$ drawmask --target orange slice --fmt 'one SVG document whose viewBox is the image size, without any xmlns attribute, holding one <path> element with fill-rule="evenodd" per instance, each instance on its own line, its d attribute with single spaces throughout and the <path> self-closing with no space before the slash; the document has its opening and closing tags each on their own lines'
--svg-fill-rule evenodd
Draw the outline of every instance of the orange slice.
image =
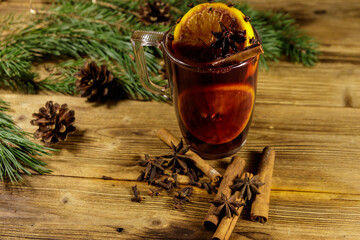
<svg viewBox="0 0 360 240">
<path fill-rule="evenodd" d="M 255 96 L 253 87 L 248 84 L 220 84 L 207 87 L 194 87 L 186 90 L 179 95 L 178 102 L 178 109 L 180 117 L 185 126 L 195 137 L 204 142 L 210 144 L 223 144 L 231 141 L 241 134 L 247 125 L 251 116 Z"/>
<path fill-rule="evenodd" d="M 177 25 L 174 31 L 174 44 L 178 44 L 183 45 L 197 47 L 206 47 L 211 45 L 216 39 L 212 32 L 219 32 L 221 29 L 219 22 L 222 22 L 228 28 L 235 18 L 235 20 L 240 29 L 238 30 L 246 30 L 246 40 L 243 47 L 250 46 L 249 40 L 254 37 L 254 33 L 250 23 L 244 20 L 245 16 L 241 11 L 233 7 L 229 7 L 223 3 L 204 3 L 196 6 L 191 9 L 185 14 Z"/>
</svg>

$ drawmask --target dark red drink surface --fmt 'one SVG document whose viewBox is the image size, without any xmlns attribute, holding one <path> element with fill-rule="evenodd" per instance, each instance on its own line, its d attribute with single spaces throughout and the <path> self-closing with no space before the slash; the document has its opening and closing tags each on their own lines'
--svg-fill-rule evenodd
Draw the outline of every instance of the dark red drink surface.
<svg viewBox="0 0 360 240">
<path fill-rule="evenodd" d="M 201 50 L 188 49 L 181 47 L 180 49 L 169 49 L 175 58 L 188 64 L 182 64 L 171 58 L 165 57 L 169 74 L 170 82 L 175 110 L 181 131 L 190 148 L 204 158 L 213 159 L 225 157 L 233 154 L 237 152 L 245 142 L 249 128 L 254 107 L 256 89 L 258 57 L 250 59 L 241 63 L 237 63 L 229 66 L 213 68 L 205 67 L 207 58 L 200 54 Z M 187 57 L 192 55 L 191 60 Z M 172 45 L 167 45 L 172 48 Z"/>
</svg>

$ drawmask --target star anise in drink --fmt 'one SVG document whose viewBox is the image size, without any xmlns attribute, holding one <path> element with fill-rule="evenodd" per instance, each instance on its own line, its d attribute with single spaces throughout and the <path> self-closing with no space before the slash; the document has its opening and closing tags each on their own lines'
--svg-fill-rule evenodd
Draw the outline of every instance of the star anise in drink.
<svg viewBox="0 0 360 240">
<path fill-rule="evenodd" d="M 258 188 L 266 183 L 259 182 L 258 179 L 258 175 L 252 177 L 251 178 L 249 173 L 245 173 L 244 177 L 242 178 L 238 178 L 234 180 L 235 184 L 230 188 L 235 191 L 240 191 L 241 195 L 241 198 L 244 199 L 250 200 L 252 198 L 253 194 L 259 194 L 260 192 Z"/>
<path fill-rule="evenodd" d="M 165 155 L 164 155 L 160 157 L 165 158 L 171 159 L 168 162 L 167 167 L 171 167 L 172 171 L 172 172 L 176 172 L 177 169 L 180 169 L 181 172 L 187 173 L 188 171 L 188 166 L 187 162 L 190 160 L 190 156 L 184 155 L 189 151 L 189 147 L 185 146 L 184 145 L 182 139 L 179 144 L 176 146 L 172 143 L 171 142 L 171 147 L 173 151 L 172 153 Z"/>
<path fill-rule="evenodd" d="M 233 18 L 231 23 L 229 27 L 227 27 L 221 22 L 219 22 L 221 28 L 221 32 L 212 32 L 212 33 L 216 38 L 215 42 L 212 43 L 211 47 L 217 49 L 221 49 L 222 53 L 222 57 L 225 57 L 229 52 L 230 48 L 235 52 L 237 52 L 238 48 L 237 44 L 239 44 L 245 42 L 246 38 L 246 30 L 239 30 L 239 28 L 235 18 Z"/>
<path fill-rule="evenodd" d="M 145 169 L 138 178 L 137 180 L 140 181 L 145 180 L 143 179 L 148 180 L 149 183 L 153 183 L 155 178 L 158 171 L 162 172 L 165 170 L 164 169 L 162 165 L 164 164 L 164 160 L 163 160 L 159 157 L 152 158 L 147 154 L 145 154 L 145 160 L 143 159 L 140 160 L 139 163 L 141 166 L 145 167 Z"/>
<path fill-rule="evenodd" d="M 220 215 L 225 215 L 229 218 L 230 218 L 234 215 L 238 216 L 240 214 L 239 213 L 236 208 L 246 205 L 241 201 L 236 201 L 235 195 L 232 196 L 228 199 L 222 192 L 221 194 L 221 199 L 219 200 L 215 200 L 210 203 L 213 203 L 217 208 L 215 214 Z"/>
</svg>

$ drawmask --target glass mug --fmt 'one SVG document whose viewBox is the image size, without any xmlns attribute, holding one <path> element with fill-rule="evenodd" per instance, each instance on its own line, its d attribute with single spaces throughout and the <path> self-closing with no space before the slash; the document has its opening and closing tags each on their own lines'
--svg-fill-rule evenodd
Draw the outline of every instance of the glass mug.
<svg viewBox="0 0 360 240">
<path fill-rule="evenodd" d="M 259 56 L 254 57 L 231 65 L 219 67 L 208 67 L 204 65 L 186 63 L 179 58 L 172 47 L 171 30 L 167 32 L 135 31 L 131 38 L 139 77 L 143 86 L 151 92 L 168 96 L 172 98 L 177 118 L 181 132 L 190 149 L 206 159 L 218 159 L 235 154 L 245 144 L 251 121 L 255 100 Z M 154 46 L 160 48 L 163 53 L 168 79 L 168 86 L 160 86 L 149 80 L 143 46 Z M 254 28 L 255 35 L 258 40 L 258 35 Z"/>
</svg>

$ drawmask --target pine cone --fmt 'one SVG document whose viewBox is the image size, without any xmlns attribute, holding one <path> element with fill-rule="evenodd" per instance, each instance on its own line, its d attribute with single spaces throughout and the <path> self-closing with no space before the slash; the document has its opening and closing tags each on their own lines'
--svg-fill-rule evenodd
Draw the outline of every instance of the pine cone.
<svg viewBox="0 0 360 240">
<path fill-rule="evenodd" d="M 53 104 L 52 100 L 45 103 L 45 108 L 43 107 L 39 108 L 39 113 L 35 113 L 34 112 L 32 116 L 36 118 L 30 121 L 31 124 L 39 127 L 37 131 L 33 134 L 35 138 L 40 138 L 48 146 L 51 144 L 66 140 L 68 134 L 76 130 L 75 126 L 73 126 L 75 119 L 75 111 L 69 110 L 67 104 L 60 105 L 57 103 Z"/>
<path fill-rule="evenodd" d="M 99 68 L 93 60 L 90 64 L 86 62 L 79 72 L 78 72 L 73 75 L 77 78 L 76 83 L 76 89 L 80 92 L 82 97 L 87 97 L 89 101 L 94 101 L 99 100 L 103 98 L 107 95 L 109 91 L 109 87 L 114 78 L 112 74 L 105 65 L 101 65 Z"/>
<path fill-rule="evenodd" d="M 145 2 L 143 6 L 140 6 L 139 14 L 140 16 L 140 21 L 141 21 L 147 25 L 150 25 L 155 23 L 159 23 L 168 24 L 171 22 L 171 16 L 169 13 L 170 8 L 170 4 L 168 3 L 163 2 L 160 0 L 154 0 L 153 3 L 148 2 L 150 1 Z"/>
</svg>

